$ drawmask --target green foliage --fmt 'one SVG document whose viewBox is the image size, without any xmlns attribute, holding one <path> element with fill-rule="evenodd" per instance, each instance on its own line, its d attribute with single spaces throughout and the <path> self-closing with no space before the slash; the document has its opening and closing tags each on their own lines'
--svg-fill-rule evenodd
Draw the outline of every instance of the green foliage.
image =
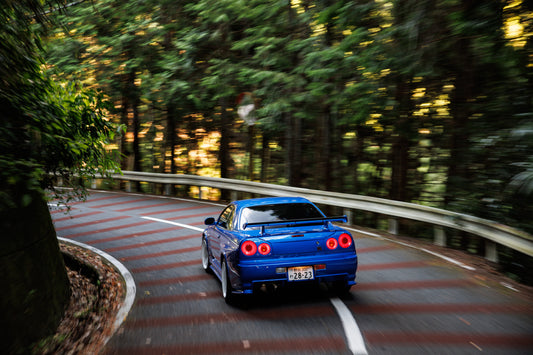
<svg viewBox="0 0 533 355">
<path fill-rule="evenodd" d="M 262 177 L 266 181 L 393 198 L 461 211 L 530 228 L 528 209 L 523 207 L 525 197 L 531 190 L 531 140 L 528 135 L 516 136 L 530 126 L 532 109 L 531 92 L 531 7 L 528 2 L 424 0 L 386 1 L 301 1 L 273 0 L 125 1 L 97 0 L 73 6 L 56 16 L 63 26 L 47 43 L 47 57 L 61 75 L 76 77 L 82 72 L 85 81 L 105 91 L 132 134 L 134 123 L 125 113 L 138 112 L 141 127 L 150 133 L 136 139 L 141 145 L 143 168 L 171 166 L 169 159 L 187 161 L 177 169 L 181 172 L 196 172 L 198 167 L 189 162 L 188 153 L 198 149 L 201 140 L 209 131 L 221 134 L 215 148 L 221 171 L 226 163 L 233 177 L 246 176 L 245 158 L 261 151 Z M 239 94 L 247 92 L 253 96 L 258 120 L 252 134 L 237 116 Z M 524 32 L 511 40 L 505 30 L 505 20 L 518 17 Z M 159 143 L 147 140 L 160 132 L 165 138 Z M 126 145 L 121 152 L 130 156 L 133 147 Z"/>
<path fill-rule="evenodd" d="M 68 178 L 75 176 L 82 178 L 114 168 L 115 164 L 102 145 L 113 136 L 113 128 L 104 118 L 106 108 L 102 95 L 80 89 L 74 84 L 61 84 L 42 73 L 39 46 L 39 37 L 28 20 L 30 11 L 43 10 L 32 1 L 4 5 L 0 9 L 1 36 L 0 61 L 1 65 L 0 104 L 2 108 L 0 131 L 0 187 L 0 209 L 28 206 L 36 192 L 41 192 L 47 188 L 52 188 L 53 177 L 58 175 Z M 40 16 L 41 12 L 37 12 L 36 16 Z"/>
</svg>

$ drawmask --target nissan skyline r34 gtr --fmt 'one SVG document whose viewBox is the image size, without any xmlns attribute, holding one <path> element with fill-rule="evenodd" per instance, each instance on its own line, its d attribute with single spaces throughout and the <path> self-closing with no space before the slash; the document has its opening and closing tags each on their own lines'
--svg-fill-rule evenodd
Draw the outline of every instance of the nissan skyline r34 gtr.
<svg viewBox="0 0 533 355">
<path fill-rule="evenodd" d="M 325 283 L 341 293 L 347 292 L 355 282 L 357 266 L 357 256 L 353 238 L 348 231 L 332 223 L 335 222 L 346 222 L 346 216 L 338 217 L 327 217 L 308 199 L 297 197 L 272 197 L 234 201 L 225 207 L 217 219 L 211 217 L 204 220 L 207 227 L 203 232 L 201 245 L 202 265 L 205 271 L 214 273 L 221 282 L 223 296 L 227 303 L 234 303 L 239 295 L 251 295 L 258 286 L 273 284 L 283 286 L 290 283 L 309 282 L 318 282 Z"/>
</svg>

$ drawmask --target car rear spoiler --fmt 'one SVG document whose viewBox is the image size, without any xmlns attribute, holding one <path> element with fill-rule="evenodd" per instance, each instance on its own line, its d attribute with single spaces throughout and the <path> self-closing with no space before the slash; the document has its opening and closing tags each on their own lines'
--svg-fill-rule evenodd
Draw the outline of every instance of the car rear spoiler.
<svg viewBox="0 0 533 355">
<path fill-rule="evenodd" d="M 320 218 L 315 218 L 295 219 L 282 221 L 268 222 L 264 222 L 246 223 L 243 225 L 243 229 L 250 227 L 261 227 L 261 234 L 265 234 L 265 228 L 272 226 L 281 226 L 290 227 L 308 225 L 323 224 L 326 226 L 328 222 L 338 222 L 347 223 L 347 216 L 345 215 L 343 216 L 330 217 Z"/>
</svg>

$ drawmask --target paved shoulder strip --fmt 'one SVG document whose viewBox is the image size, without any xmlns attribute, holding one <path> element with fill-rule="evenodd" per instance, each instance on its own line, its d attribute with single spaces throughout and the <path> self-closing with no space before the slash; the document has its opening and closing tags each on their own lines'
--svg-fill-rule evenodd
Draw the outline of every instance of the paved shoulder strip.
<svg viewBox="0 0 533 355">
<path fill-rule="evenodd" d="M 72 240 L 60 237 L 57 239 L 65 243 L 69 243 L 88 250 L 99 255 L 113 265 L 120 273 L 126 284 L 126 293 L 124 301 L 116 316 L 111 333 L 104 343 L 106 343 L 120 326 L 124 321 L 130 310 L 134 302 L 136 291 L 136 286 L 132 275 L 128 269 L 119 261 L 110 255 L 98 249 L 88 245 Z"/>
</svg>

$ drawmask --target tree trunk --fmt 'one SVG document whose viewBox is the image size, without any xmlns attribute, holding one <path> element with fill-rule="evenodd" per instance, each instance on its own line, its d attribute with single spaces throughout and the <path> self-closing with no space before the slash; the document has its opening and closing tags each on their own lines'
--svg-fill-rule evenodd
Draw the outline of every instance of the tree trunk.
<svg viewBox="0 0 533 355">
<path fill-rule="evenodd" d="M 229 146 L 230 142 L 231 126 L 231 118 L 227 111 L 227 98 L 222 98 L 219 100 L 220 108 L 220 134 L 221 136 L 219 146 L 218 155 L 218 159 L 220 163 L 220 170 L 221 178 L 230 178 L 229 173 L 231 162 L 230 150 Z M 228 190 L 221 190 L 221 199 L 225 201 L 230 200 L 230 194 Z"/>
<path fill-rule="evenodd" d="M 176 110 L 174 105 L 170 105 L 167 107 L 166 116 L 167 125 L 166 130 L 166 148 L 165 150 L 170 152 L 170 157 L 169 172 L 174 175 L 177 171 L 176 169 L 175 156 L 176 134 L 176 123 L 175 118 L 176 114 Z"/>
<path fill-rule="evenodd" d="M 391 178 L 391 184 L 389 197 L 394 200 L 405 201 L 408 199 L 407 192 L 407 177 L 409 158 L 410 138 L 412 129 L 410 121 L 410 117 L 412 109 L 412 104 L 410 96 L 410 87 L 409 82 L 405 80 L 400 76 L 397 80 L 396 93 L 396 100 L 399 105 L 397 121 L 395 125 L 395 130 L 392 143 L 391 162 L 392 169 Z"/>
<path fill-rule="evenodd" d="M 176 133 L 176 108 L 174 104 L 169 104 L 166 109 L 166 126 L 165 143 L 165 147 L 163 151 L 163 172 L 167 172 L 166 169 L 167 165 L 166 161 L 167 157 L 167 152 L 170 152 L 169 159 L 169 163 L 168 167 L 170 174 L 177 174 L 177 169 L 175 159 Z M 176 190 L 175 185 L 170 184 L 167 193 L 173 196 L 176 194 Z"/>
<path fill-rule="evenodd" d="M 132 127 L 133 139 L 132 149 L 130 152 L 127 147 L 126 137 L 122 137 L 121 146 L 121 153 L 125 155 L 125 159 L 122 159 L 121 168 L 123 170 L 133 169 L 135 171 L 141 171 L 140 158 L 139 139 L 140 121 L 138 107 L 140 102 L 140 98 L 135 83 L 136 74 L 134 70 L 131 70 L 124 78 L 122 100 L 121 123 L 127 125 L 127 127 Z M 136 189 L 138 192 L 140 186 L 140 182 L 135 182 Z M 132 120 L 130 125 L 130 119 L 129 119 L 130 111 L 132 114 Z"/>
<path fill-rule="evenodd" d="M 318 140 L 321 144 L 317 144 L 317 165 L 320 176 L 317 187 L 315 188 L 331 191 L 332 187 L 332 173 L 331 175 L 332 168 L 331 164 L 332 154 L 331 138 L 330 119 L 330 106 L 326 105 L 324 111 L 319 120 L 319 125 L 318 129 L 319 135 Z"/>
<path fill-rule="evenodd" d="M 140 146 L 139 138 L 140 128 L 140 121 L 138 105 L 138 99 L 136 97 L 132 108 L 133 114 L 133 171 L 142 171 L 141 161 Z"/>
<path fill-rule="evenodd" d="M 42 196 L 35 194 L 31 203 L 26 207 L 12 209 L 0 212 L 0 224 L 2 232 L 0 239 L 0 284 L 4 286 L 0 300 L 0 340 L 0 347 L 4 353 L 10 354 L 17 353 L 29 353 L 29 348 L 31 344 L 46 336 L 53 334 L 62 317 L 70 296 L 70 285 L 52 221 L 47 205 Z"/>
<path fill-rule="evenodd" d="M 231 160 L 229 152 L 230 134 L 230 118 L 227 111 L 227 99 L 223 98 L 224 99 L 220 99 L 220 114 L 221 119 L 220 128 L 220 132 L 221 136 L 220 141 L 219 152 L 220 172 L 222 178 L 229 178 L 229 172 L 230 160 Z"/>
<path fill-rule="evenodd" d="M 288 126 L 286 130 L 285 141 L 287 149 L 286 150 L 286 175 L 289 186 L 293 186 L 297 187 L 301 186 L 301 168 L 302 164 L 301 147 L 301 119 L 297 118 L 290 114 L 289 113 L 287 118 Z"/>
<path fill-rule="evenodd" d="M 459 198 L 467 183 L 468 179 L 468 161 L 467 156 L 469 135 L 467 125 L 471 110 L 470 111 L 471 100 L 473 97 L 473 89 L 474 81 L 472 67 L 472 58 L 469 54 L 470 41 L 466 38 L 459 41 L 459 49 L 463 56 L 462 63 L 457 66 L 457 70 L 455 83 L 455 87 L 450 104 L 452 119 L 449 129 L 450 135 L 450 154 L 448 166 L 448 173 L 445 198 L 445 205 L 449 205 L 454 199 Z"/>
<path fill-rule="evenodd" d="M 131 153 L 128 148 L 127 137 L 127 133 L 129 125 L 128 118 L 128 106 L 129 108 L 128 98 L 123 91 L 121 101 L 121 107 L 120 124 L 126 127 L 124 131 L 120 136 L 119 151 L 120 155 L 120 169 L 124 171 L 125 170 L 130 170 L 129 163 Z M 120 179 L 119 186 L 119 190 L 126 190 L 126 181 Z"/>
<path fill-rule="evenodd" d="M 133 152 L 133 171 L 142 171 L 141 160 L 139 137 L 140 127 L 140 120 L 139 111 L 140 99 L 138 90 L 135 84 L 136 74 L 134 70 L 129 73 L 128 80 L 128 94 L 130 97 L 130 101 L 132 113 L 133 142 L 132 148 Z M 138 182 L 134 182 L 135 188 L 136 191 L 140 191 L 140 182 L 136 181 Z"/>
<path fill-rule="evenodd" d="M 365 153 L 365 140 L 369 135 L 368 131 L 369 129 L 362 124 L 357 124 L 355 128 L 356 136 L 353 142 L 348 155 L 348 166 L 345 175 L 352 178 L 352 186 L 351 190 L 345 192 L 350 192 L 356 194 L 361 194 L 364 188 L 364 183 L 359 182 L 359 166 L 366 160 Z"/>
<path fill-rule="evenodd" d="M 248 180 L 253 182 L 254 178 L 254 158 L 255 142 L 254 135 L 255 137 L 255 132 L 254 125 L 249 125 L 251 126 L 248 126 L 247 149 L 249 155 L 248 168 Z"/>
<path fill-rule="evenodd" d="M 400 135 L 400 136 L 395 137 L 392 146 L 392 168 L 391 183 L 390 198 L 394 200 L 403 201 L 407 201 L 407 176 L 409 157 L 409 140 L 404 136 Z"/>
<path fill-rule="evenodd" d="M 267 182 L 268 176 L 268 169 L 270 165 L 270 156 L 269 139 L 268 134 L 267 132 L 263 132 L 262 138 L 261 157 L 261 170 L 260 181 L 263 182 Z"/>
</svg>

